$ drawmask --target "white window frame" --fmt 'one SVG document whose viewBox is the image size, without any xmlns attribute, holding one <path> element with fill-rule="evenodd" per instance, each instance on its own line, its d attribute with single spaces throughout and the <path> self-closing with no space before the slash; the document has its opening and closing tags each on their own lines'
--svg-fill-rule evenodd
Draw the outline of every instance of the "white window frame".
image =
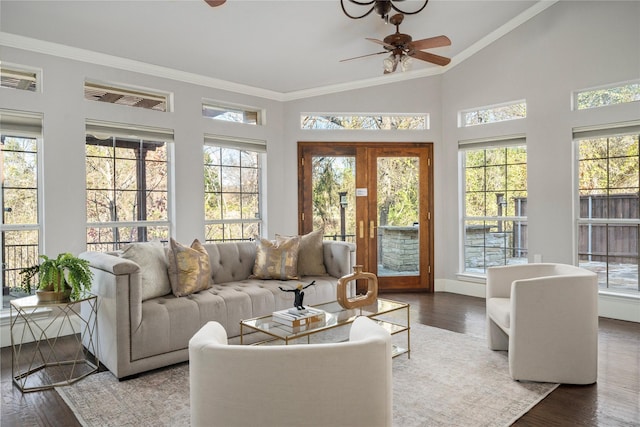
<svg viewBox="0 0 640 427">
<path fill-rule="evenodd" d="M 266 110 L 259 108 L 245 105 L 226 103 L 208 99 L 203 99 L 202 104 L 202 114 L 204 118 L 215 120 L 227 123 L 233 123 L 252 126 L 261 126 L 266 124 Z M 254 123 L 243 121 L 232 120 L 228 118 L 225 118 L 225 113 L 240 114 L 245 115 L 248 113 L 252 113 L 256 115 L 256 122 Z M 222 113 L 218 116 L 211 116 L 206 114 L 206 110 L 213 110 Z"/>
<path fill-rule="evenodd" d="M 589 92 L 602 91 L 609 89 L 615 89 L 633 85 L 640 86 L 640 79 L 636 80 L 633 80 L 588 88 L 578 90 L 572 93 L 572 110 L 577 111 L 581 111 L 600 108 L 616 105 L 634 102 L 640 102 L 640 98 L 629 101 L 613 102 L 606 104 L 581 108 L 578 104 L 578 99 L 581 94 Z"/>
<path fill-rule="evenodd" d="M 640 135 L 640 121 L 634 121 L 630 122 L 624 122 L 607 125 L 587 126 L 573 129 L 573 144 L 575 164 L 574 185 L 574 199 L 575 225 L 574 235 L 575 235 L 574 263 L 581 266 L 579 253 L 580 243 L 580 227 L 585 225 L 616 226 L 633 226 L 640 227 L 640 218 L 581 218 L 580 213 L 580 182 L 579 178 L 580 168 L 579 141 L 583 139 L 594 138 L 606 138 L 629 134 L 635 134 Z M 602 273 L 598 275 L 599 282 L 598 285 L 600 294 L 625 297 L 640 298 L 640 289 L 636 292 L 626 292 L 613 290 L 609 288 L 609 262 L 605 260 L 606 269 L 604 275 L 604 286 L 601 286 Z M 638 267 L 638 273 L 640 277 L 640 267 Z"/>
<path fill-rule="evenodd" d="M 465 152 L 472 150 L 480 150 L 496 148 L 504 148 L 520 146 L 527 147 L 525 135 L 513 135 L 508 136 L 459 141 L 458 145 L 459 147 L 458 153 L 459 159 L 459 201 L 460 221 L 459 228 L 460 232 L 459 243 L 459 258 L 458 275 L 470 278 L 483 279 L 486 275 L 486 270 L 487 266 L 484 267 L 485 273 L 483 273 L 467 270 L 466 247 L 466 223 L 470 221 L 495 222 L 518 222 L 526 225 L 528 220 L 526 215 L 518 216 L 514 215 L 496 216 L 466 216 L 466 177 Z M 524 264 L 528 262 L 527 255 L 521 259 Z M 523 247 L 523 251 L 528 252 L 528 247 Z M 528 197 L 528 187 L 526 190 Z"/>
<path fill-rule="evenodd" d="M 168 237 L 173 236 L 173 214 L 174 210 L 173 205 L 173 180 L 172 176 L 173 172 L 172 162 L 173 144 L 173 130 L 169 129 L 92 120 L 86 120 L 86 134 L 95 136 L 100 139 L 104 139 L 109 136 L 131 138 L 142 140 L 165 142 L 167 159 L 166 163 L 167 169 L 167 220 L 124 221 L 86 222 L 86 229 L 95 228 L 136 227 L 166 227 Z M 87 251 L 96 250 L 92 246 L 87 241 Z M 113 242 L 117 247 L 121 246 L 119 242 Z"/>
<path fill-rule="evenodd" d="M 33 224 L 4 224 L 4 221 L 0 221 L 0 232 L 15 231 L 36 231 L 38 234 L 38 245 L 37 254 L 42 253 L 43 239 L 42 225 L 43 211 L 42 194 L 44 186 L 42 169 L 43 161 L 42 114 L 8 110 L 0 110 L 0 134 L 10 133 L 14 136 L 22 136 L 36 139 L 37 179 L 37 223 Z M 0 317 L 3 318 L 9 314 L 9 308 L 5 309 L 0 307 Z M 0 206 L 3 206 L 2 193 L 0 191 Z M 1 274 L 5 275 L 3 269 Z M 14 287 L 20 284 L 15 283 Z"/>
<path fill-rule="evenodd" d="M 501 123 L 507 121 L 526 119 L 527 115 L 527 104 L 525 99 L 519 100 L 496 104 L 471 108 L 459 111 L 458 116 L 458 127 L 460 128 L 477 126 L 481 126 L 489 124 Z M 506 107 L 517 106 L 521 104 L 524 108 L 524 116 L 520 117 L 512 117 L 488 121 L 484 121 L 480 123 L 466 123 L 466 116 L 469 114 L 484 112 L 495 112 Z"/>
<path fill-rule="evenodd" d="M 318 130 L 323 131 L 350 131 L 354 130 L 371 131 L 421 131 L 430 129 L 430 113 L 354 113 L 336 112 L 330 113 L 314 112 L 300 113 L 300 126 L 301 130 L 308 131 Z M 417 119 L 418 118 L 423 119 L 424 125 L 425 126 L 413 129 L 403 128 L 349 127 L 339 127 L 338 125 L 323 127 L 308 127 L 304 124 L 310 120 L 322 121 L 329 123 L 331 118 L 346 120 L 368 120 L 372 121 L 383 120 L 391 120 L 405 117 Z"/>
<path fill-rule="evenodd" d="M 259 181 L 258 185 L 259 209 L 259 213 L 258 218 L 210 219 L 206 219 L 206 212 L 202 212 L 205 217 L 205 236 L 207 235 L 206 229 L 209 225 L 228 224 L 248 224 L 252 223 L 257 224 L 260 231 L 258 234 L 264 233 L 264 201 L 265 197 L 264 193 L 265 169 L 267 145 L 265 141 L 253 139 L 232 137 L 219 135 L 205 135 L 203 148 L 209 146 L 250 151 L 257 154 L 259 159 L 258 176 Z M 257 236 L 245 236 L 242 238 L 233 240 L 249 240 Z M 211 240 L 206 237 L 206 242 L 221 241 L 219 240 Z"/>
</svg>

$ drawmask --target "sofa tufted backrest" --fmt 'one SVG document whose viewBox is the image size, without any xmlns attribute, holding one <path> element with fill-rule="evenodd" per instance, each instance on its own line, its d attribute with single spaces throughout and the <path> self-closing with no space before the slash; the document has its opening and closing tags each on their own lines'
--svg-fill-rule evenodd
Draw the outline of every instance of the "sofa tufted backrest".
<svg viewBox="0 0 640 427">
<path fill-rule="evenodd" d="M 254 266 L 256 253 L 256 247 L 254 242 L 246 241 L 238 242 L 226 242 L 206 244 L 203 245 L 209 254 L 213 281 L 217 284 L 245 280 L 251 275 Z"/>
</svg>

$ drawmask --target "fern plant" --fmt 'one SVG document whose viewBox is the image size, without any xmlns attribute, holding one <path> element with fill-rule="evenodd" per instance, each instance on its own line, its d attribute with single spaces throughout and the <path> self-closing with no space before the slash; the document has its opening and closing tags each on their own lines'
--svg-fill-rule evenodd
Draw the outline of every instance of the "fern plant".
<svg viewBox="0 0 640 427">
<path fill-rule="evenodd" d="M 33 287 L 35 276 L 39 275 L 36 288 L 42 290 L 51 290 L 57 292 L 63 292 L 66 288 L 71 289 L 70 299 L 74 300 L 79 299 L 82 294 L 90 291 L 92 282 L 93 275 L 89 268 L 89 261 L 78 258 L 69 253 L 61 253 L 55 258 L 50 258 L 45 255 L 38 256 L 43 260 L 40 264 L 24 268 L 19 272 L 22 276 L 21 287 L 25 292 L 30 293 Z"/>
</svg>

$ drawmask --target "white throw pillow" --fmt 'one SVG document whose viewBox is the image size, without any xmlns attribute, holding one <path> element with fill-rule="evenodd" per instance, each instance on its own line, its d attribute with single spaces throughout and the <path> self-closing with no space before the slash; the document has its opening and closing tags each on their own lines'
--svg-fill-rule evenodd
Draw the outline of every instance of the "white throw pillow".
<svg viewBox="0 0 640 427">
<path fill-rule="evenodd" d="M 163 244 L 158 240 L 149 242 L 132 243 L 125 246 L 122 251 L 122 258 L 128 259 L 136 263 L 140 266 L 140 270 L 142 281 L 142 301 L 166 295 L 172 292 L 172 290 L 167 270 L 168 265 Z"/>
</svg>

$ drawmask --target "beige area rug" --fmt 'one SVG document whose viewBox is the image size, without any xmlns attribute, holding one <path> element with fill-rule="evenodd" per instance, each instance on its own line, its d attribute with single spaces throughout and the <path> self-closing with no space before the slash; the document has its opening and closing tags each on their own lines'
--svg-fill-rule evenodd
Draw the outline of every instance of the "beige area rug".
<svg viewBox="0 0 640 427">
<path fill-rule="evenodd" d="M 417 324 L 411 328 L 411 359 L 401 356 L 393 360 L 394 394 L 394 426 L 508 426 L 520 417 L 556 388 L 557 384 L 516 382 L 509 378 L 507 352 L 494 352 L 488 349 L 484 339 Z M 73 411 L 83 426 L 137 426 L 189 426 L 189 400 L 188 363 L 151 372 L 130 380 L 120 382 L 109 372 L 94 374 L 71 386 L 58 388 L 58 392 Z"/>
</svg>

